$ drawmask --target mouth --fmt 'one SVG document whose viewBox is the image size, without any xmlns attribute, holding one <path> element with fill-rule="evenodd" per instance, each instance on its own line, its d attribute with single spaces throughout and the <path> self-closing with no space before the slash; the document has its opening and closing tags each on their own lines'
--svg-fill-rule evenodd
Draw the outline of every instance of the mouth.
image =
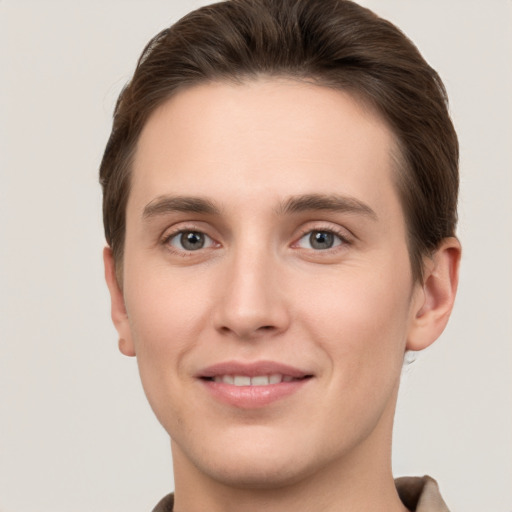
<svg viewBox="0 0 512 512">
<path fill-rule="evenodd" d="M 267 375 L 258 375 L 254 376 L 244 375 L 231 375 L 233 374 L 216 375 L 212 377 L 202 377 L 203 380 L 218 383 L 222 383 L 239 387 L 260 386 L 266 386 L 280 384 L 283 382 L 287 383 L 311 378 L 311 375 L 305 375 L 301 377 L 294 377 L 290 375 L 275 373 Z"/>
<path fill-rule="evenodd" d="M 222 402 L 240 408 L 246 409 L 263 407 L 273 402 L 290 396 L 302 389 L 305 384 L 314 378 L 313 374 L 303 370 L 274 362 L 265 361 L 263 362 L 251 363 L 227 362 L 211 366 L 201 372 L 197 376 L 211 395 Z"/>
</svg>

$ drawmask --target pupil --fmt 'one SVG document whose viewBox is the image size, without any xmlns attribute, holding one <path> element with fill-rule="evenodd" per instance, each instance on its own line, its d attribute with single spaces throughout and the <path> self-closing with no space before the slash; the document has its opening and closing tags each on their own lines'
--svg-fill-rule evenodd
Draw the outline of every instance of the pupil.
<svg viewBox="0 0 512 512">
<path fill-rule="evenodd" d="M 194 232 L 186 232 L 181 235 L 181 243 L 183 247 L 187 250 L 194 250 L 201 249 L 204 245 L 205 239 L 204 241 L 204 236 L 202 233 Z"/>
<path fill-rule="evenodd" d="M 310 236 L 310 242 L 311 246 L 315 249 L 328 249 L 332 247 L 334 240 L 333 234 L 328 232 L 313 232 Z"/>
</svg>

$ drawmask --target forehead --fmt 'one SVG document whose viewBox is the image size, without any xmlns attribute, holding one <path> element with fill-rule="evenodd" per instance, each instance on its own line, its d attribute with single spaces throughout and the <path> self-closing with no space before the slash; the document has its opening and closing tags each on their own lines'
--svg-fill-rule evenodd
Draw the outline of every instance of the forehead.
<svg viewBox="0 0 512 512">
<path fill-rule="evenodd" d="M 219 201 L 235 202 L 245 194 L 245 200 L 261 201 L 262 196 L 281 200 L 287 196 L 312 193 L 335 193 L 356 197 L 363 195 L 378 207 L 385 188 L 392 194 L 392 172 L 395 143 L 393 134 L 384 121 L 373 111 L 347 93 L 306 83 L 288 80 L 260 79 L 241 84 L 221 83 L 202 84 L 181 91 L 161 105 L 149 118 L 140 136 L 134 160 L 131 192 L 129 202 L 139 210 L 156 197 L 163 194 L 207 196 L 215 195 Z"/>
</svg>

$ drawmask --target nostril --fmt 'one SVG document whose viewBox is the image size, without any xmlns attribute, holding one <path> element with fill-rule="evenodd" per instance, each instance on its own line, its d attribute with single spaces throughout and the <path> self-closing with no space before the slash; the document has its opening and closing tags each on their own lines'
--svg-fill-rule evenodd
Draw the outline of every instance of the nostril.
<svg viewBox="0 0 512 512">
<path fill-rule="evenodd" d="M 219 331 L 224 334 L 235 334 L 241 337 L 250 337 L 260 335 L 264 333 L 272 333 L 277 330 L 276 326 L 272 325 L 265 325 L 258 327 L 253 330 L 249 330 L 245 331 L 244 329 L 237 330 L 230 327 L 226 325 L 219 327 Z"/>
</svg>

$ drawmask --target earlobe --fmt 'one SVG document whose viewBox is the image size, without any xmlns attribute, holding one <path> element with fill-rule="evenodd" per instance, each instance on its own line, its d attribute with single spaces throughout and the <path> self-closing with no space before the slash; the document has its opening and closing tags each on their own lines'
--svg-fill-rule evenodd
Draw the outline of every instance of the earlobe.
<svg viewBox="0 0 512 512">
<path fill-rule="evenodd" d="M 133 343 L 132 344 L 131 339 L 127 340 L 123 338 L 119 338 L 118 345 L 119 350 L 123 355 L 131 357 L 134 357 L 136 354 Z"/>
<path fill-rule="evenodd" d="M 134 344 L 132 339 L 128 316 L 125 305 L 124 298 L 122 291 L 117 280 L 115 263 L 112 251 L 109 247 L 105 247 L 103 251 L 103 255 L 105 275 L 105 279 L 110 293 L 111 301 L 111 315 L 113 323 L 119 335 L 119 349 L 125 356 L 136 356 Z"/>
<path fill-rule="evenodd" d="M 405 349 L 416 351 L 422 350 L 432 344 L 441 334 L 446 326 L 452 310 L 457 290 L 461 248 L 459 241 L 453 237 L 445 239 L 430 259 L 425 269 L 425 274 L 422 288 L 418 291 L 415 302 L 412 321 Z"/>
</svg>

